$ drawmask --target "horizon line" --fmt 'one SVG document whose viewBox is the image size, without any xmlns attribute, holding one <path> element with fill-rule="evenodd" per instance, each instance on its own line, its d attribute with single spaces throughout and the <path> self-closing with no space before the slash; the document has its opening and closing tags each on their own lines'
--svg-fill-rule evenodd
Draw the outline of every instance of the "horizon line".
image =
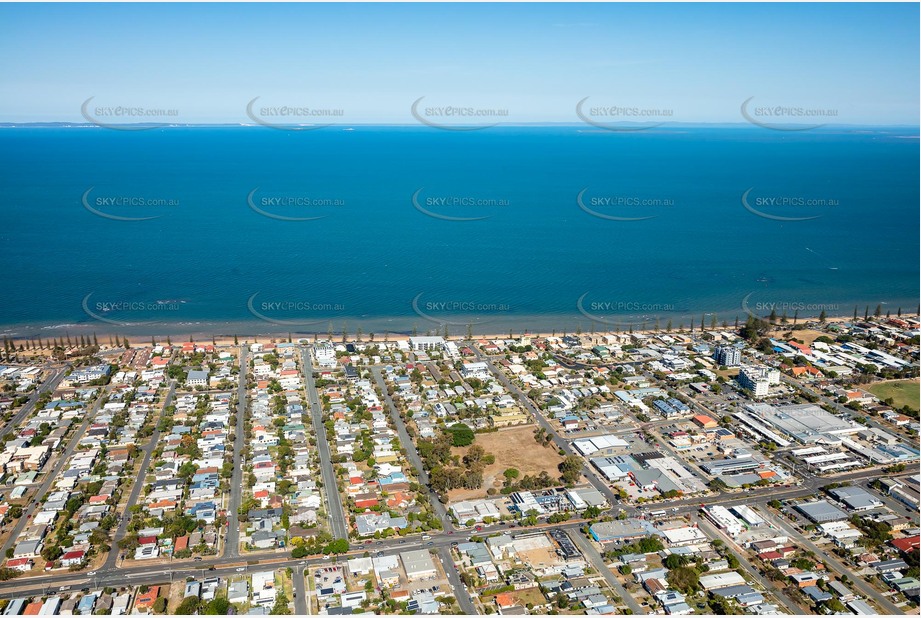
<svg viewBox="0 0 921 618">
<path fill-rule="evenodd" d="M 104 126 L 93 122 L 63 121 L 28 121 L 24 122 L 0 121 L 0 127 L 25 127 L 46 126 L 90 128 L 135 127 L 165 128 L 174 127 L 216 127 L 265 128 L 258 123 L 238 122 L 199 122 L 177 123 L 144 122 L 134 123 L 121 123 Z M 414 127 L 427 128 L 424 124 L 416 122 L 369 122 L 362 122 L 325 124 L 299 123 L 277 124 L 273 127 L 306 127 L 329 128 L 369 127 Z M 824 123 L 818 126 L 807 123 L 782 123 L 783 127 L 810 127 L 814 130 L 833 128 L 906 128 L 921 129 L 921 124 L 899 123 L 886 124 L 866 123 Z M 673 128 L 706 126 L 763 128 L 748 122 L 728 121 L 667 121 L 644 129 L 651 130 L 669 127 Z M 534 121 L 530 122 L 501 122 L 486 128 L 513 127 L 547 127 L 551 126 L 572 127 L 584 127 L 604 130 L 604 127 L 595 127 L 579 121 Z M 645 122 L 624 122 L 608 123 L 612 126 L 646 126 Z M 453 124 L 449 127 L 480 127 L 476 124 Z"/>
</svg>

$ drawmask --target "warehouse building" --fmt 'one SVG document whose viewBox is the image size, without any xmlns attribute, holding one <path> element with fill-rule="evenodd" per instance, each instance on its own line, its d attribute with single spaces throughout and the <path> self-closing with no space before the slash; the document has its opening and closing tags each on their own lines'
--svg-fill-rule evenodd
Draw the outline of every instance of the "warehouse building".
<svg viewBox="0 0 921 618">
<path fill-rule="evenodd" d="M 883 502 L 865 490 L 859 487 L 848 486 L 833 489 L 829 492 L 835 499 L 844 504 L 847 509 L 854 512 L 860 512 L 883 506 Z"/>
<path fill-rule="evenodd" d="M 744 529 L 743 523 L 726 508 L 718 505 L 714 505 L 703 509 L 705 516 L 719 528 L 725 531 L 729 536 L 734 537 L 740 534 Z"/>
<path fill-rule="evenodd" d="M 590 532 L 595 541 L 604 543 L 619 540 L 627 540 L 641 538 L 648 536 L 662 536 L 662 532 L 660 531 L 647 521 L 635 518 L 629 518 L 625 520 L 606 522 L 600 522 L 593 524 L 590 528 Z"/>
<path fill-rule="evenodd" d="M 847 514 L 830 503 L 826 500 L 820 500 L 796 505 L 795 509 L 815 523 L 823 523 L 847 519 Z"/>
<path fill-rule="evenodd" d="M 412 581 L 417 580 L 434 578 L 437 573 L 435 565 L 428 551 L 424 550 L 418 550 L 402 552 L 400 556 L 407 578 Z"/>
</svg>

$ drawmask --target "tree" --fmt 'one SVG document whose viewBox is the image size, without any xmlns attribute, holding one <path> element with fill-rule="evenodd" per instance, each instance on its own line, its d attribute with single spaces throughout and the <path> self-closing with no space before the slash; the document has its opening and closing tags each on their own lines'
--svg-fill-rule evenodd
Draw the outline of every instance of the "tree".
<svg viewBox="0 0 921 618">
<path fill-rule="evenodd" d="M 686 560 L 684 556 L 677 554 L 669 554 L 662 563 L 669 569 L 676 569 L 679 567 L 684 566 Z"/>
<path fill-rule="evenodd" d="M 292 559 L 299 559 L 309 555 L 309 551 L 303 547 L 295 547 L 292 551 Z"/>
<path fill-rule="evenodd" d="M 830 599 L 823 602 L 824 606 L 833 613 L 840 613 L 846 611 L 846 606 L 837 599 Z"/>
<path fill-rule="evenodd" d="M 178 472 L 178 477 L 188 480 L 194 475 L 198 468 L 194 463 L 190 462 L 186 462 L 179 467 Z"/>
<path fill-rule="evenodd" d="M 692 568 L 685 566 L 680 567 L 670 570 L 666 577 L 667 581 L 675 588 L 687 594 L 695 593 L 699 585 L 699 577 L 697 572 Z"/>
<path fill-rule="evenodd" d="M 463 423 L 456 423 L 449 427 L 448 431 L 451 435 L 453 446 L 458 447 L 468 446 L 474 442 L 475 435 L 472 429 Z"/>
<path fill-rule="evenodd" d="M 227 615 L 231 605 L 227 599 L 223 597 L 217 597 L 208 603 L 205 607 L 203 613 L 207 615 Z"/>
<path fill-rule="evenodd" d="M 341 554 L 345 553 L 349 551 L 349 543 L 347 539 L 336 539 L 324 547 L 324 553 L 329 554 Z"/>
<path fill-rule="evenodd" d="M 5 567 L 0 567 L 0 581 L 6 581 L 14 578 L 20 576 L 22 572 L 18 570 Z"/>
<path fill-rule="evenodd" d="M 561 480 L 567 484 L 573 484 L 580 478 L 583 465 L 582 459 L 579 456 L 569 455 L 560 463 L 559 468 L 561 472 Z"/>
<path fill-rule="evenodd" d="M 710 601 L 710 605 L 714 615 L 737 615 L 741 613 L 735 601 L 726 597 L 722 597 L 715 595 Z"/>
<path fill-rule="evenodd" d="M 291 612 L 288 606 L 289 601 L 284 591 L 278 591 L 276 598 L 275 603 L 270 612 L 271 615 L 289 615 Z"/>
<path fill-rule="evenodd" d="M 161 596 L 156 599 L 153 605 L 153 611 L 156 613 L 161 614 L 165 612 L 167 608 L 167 598 Z"/>
<path fill-rule="evenodd" d="M 485 450 L 482 446 L 473 444 L 463 458 L 463 463 L 469 468 L 474 468 L 479 464 L 486 454 Z"/>
<path fill-rule="evenodd" d="M 510 482 L 520 476 L 519 470 L 512 468 L 507 468 L 503 473 L 506 479 Z"/>
</svg>

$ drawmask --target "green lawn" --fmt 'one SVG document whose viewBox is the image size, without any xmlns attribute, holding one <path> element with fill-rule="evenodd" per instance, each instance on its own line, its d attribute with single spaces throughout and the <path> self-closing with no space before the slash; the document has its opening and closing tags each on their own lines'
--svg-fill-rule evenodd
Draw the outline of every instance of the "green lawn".
<svg viewBox="0 0 921 618">
<path fill-rule="evenodd" d="M 919 410 L 919 397 L 921 397 L 921 391 L 918 380 L 901 380 L 897 381 L 882 382 L 869 386 L 867 390 L 884 401 L 889 398 L 893 398 L 895 408 L 901 408 L 907 404 L 912 410 Z"/>
</svg>

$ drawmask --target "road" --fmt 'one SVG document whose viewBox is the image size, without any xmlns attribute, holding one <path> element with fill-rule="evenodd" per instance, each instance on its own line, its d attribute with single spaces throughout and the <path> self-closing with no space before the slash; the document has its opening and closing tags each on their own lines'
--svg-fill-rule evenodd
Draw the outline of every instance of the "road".
<svg viewBox="0 0 921 618">
<path fill-rule="evenodd" d="M 314 380 L 310 350 L 305 346 L 300 346 L 302 366 L 312 419 L 321 461 L 321 473 L 324 491 L 327 499 L 328 518 L 333 536 L 337 539 L 349 539 L 348 528 L 343 511 L 337 480 L 331 459 L 331 454 L 328 439 L 323 421 L 322 409 Z"/>
<path fill-rule="evenodd" d="M 585 557 L 592 563 L 596 570 L 602 575 L 613 590 L 622 598 L 623 602 L 631 609 L 634 614 L 644 614 L 646 613 L 640 605 L 622 585 L 606 565 L 603 557 L 592 544 L 585 537 L 579 529 L 568 531 L 568 535 L 580 549 Z"/>
<path fill-rule="evenodd" d="M 452 558 L 450 546 L 441 545 L 437 551 L 445 573 L 454 591 L 454 595 L 464 615 L 476 615 L 477 613 L 474 603 L 466 587 L 461 580 Z"/>
<path fill-rule="evenodd" d="M 553 442 L 568 455 L 577 455 L 573 450 L 569 442 L 561 437 L 521 389 L 507 378 L 503 372 L 495 367 L 490 358 L 482 353 L 476 346 L 471 346 L 479 360 L 486 362 L 491 371 L 508 391 L 514 394 L 522 405 L 527 409 L 537 422 L 553 438 Z M 619 498 L 602 479 L 601 480 L 586 462 L 583 466 L 582 473 L 589 481 L 607 500 L 613 508 L 620 504 Z"/>
<path fill-rule="evenodd" d="M 299 566 L 292 569 L 293 588 L 294 596 L 294 615 L 308 615 L 307 595 L 305 583 L 305 578 L 304 567 Z"/>
<path fill-rule="evenodd" d="M 115 567 L 120 553 L 117 543 L 124 537 L 131 518 L 131 509 L 137 502 L 141 492 L 145 485 L 144 481 L 151 461 L 152 455 L 160 440 L 160 429 L 155 429 L 148 442 L 142 450 L 144 457 L 140 466 L 127 501 L 111 544 L 111 549 L 104 564 L 103 569 L 109 569 Z M 160 414 L 162 415 L 171 402 L 175 392 L 176 380 L 170 381 L 170 388 L 164 399 Z"/>
<path fill-rule="evenodd" d="M 243 482 L 243 458 L 245 450 L 245 430 L 247 399 L 247 377 L 248 373 L 247 346 L 242 344 L 239 349 L 239 369 L 237 393 L 237 405 L 233 460 L 234 464 L 230 485 L 230 499 L 227 509 L 227 531 L 225 539 L 224 556 L 235 557 L 239 556 L 239 546 L 240 526 L 238 510 L 242 502 Z"/>
<path fill-rule="evenodd" d="M 253 572 L 271 569 L 324 566 L 331 563 L 329 559 L 319 557 L 297 560 L 291 558 L 290 554 L 270 551 L 248 553 L 245 558 L 219 557 L 197 562 L 187 561 L 177 562 L 137 563 L 131 566 L 114 569 L 101 569 L 92 573 L 66 572 L 55 575 L 45 575 L 0 582 L 0 598 L 10 598 L 59 590 L 63 586 L 68 586 L 72 589 L 91 585 L 95 587 L 134 585 L 149 585 L 170 581 L 170 572 L 174 581 L 182 580 L 186 577 L 225 576 L 243 572 Z M 419 543 L 401 543 L 395 539 L 387 542 L 378 542 L 351 551 L 341 558 L 352 558 L 370 554 L 394 555 L 412 549 L 432 549 Z M 454 541 L 454 537 L 443 534 L 433 538 L 434 548 L 447 547 Z"/>
<path fill-rule="evenodd" d="M 0 430 L 0 438 L 17 428 L 33 409 L 36 403 L 43 393 L 52 392 L 63 379 L 69 367 L 64 367 L 56 370 L 52 376 L 33 391 L 26 403 L 22 405 L 20 409 Z"/>
<path fill-rule="evenodd" d="M 89 412 L 85 415 L 83 423 L 77 428 L 64 450 L 60 455 L 53 469 L 45 472 L 44 480 L 26 508 L 0 551 L 4 552 L 15 545 L 22 531 L 31 520 L 32 516 L 41 504 L 41 500 L 45 496 L 52 485 L 58 478 L 96 414 L 103 400 L 111 390 L 110 384 L 98 395 Z"/>
<path fill-rule="evenodd" d="M 371 366 L 371 372 L 390 412 L 390 416 L 398 434 L 400 441 L 406 449 L 407 457 L 414 468 L 420 485 L 428 489 L 429 493 L 429 499 L 436 513 L 441 520 L 446 531 L 451 531 L 455 529 L 444 505 L 435 492 L 431 490 L 428 475 L 413 441 L 409 435 L 405 424 L 390 395 L 382 375 L 382 368 L 378 366 Z"/>
<path fill-rule="evenodd" d="M 882 609 L 883 613 L 891 615 L 904 613 L 899 607 L 894 604 L 879 591 L 859 576 L 853 574 L 854 569 L 846 564 L 835 555 L 817 546 L 782 518 L 776 516 L 765 508 L 760 511 L 765 519 L 794 539 L 800 547 L 806 548 L 815 553 L 816 557 L 829 567 L 829 571 L 840 574 L 844 573 L 849 575 L 848 585 L 855 587 L 861 594 L 871 599 Z"/>
<path fill-rule="evenodd" d="M 779 588 L 775 586 L 757 571 L 731 537 L 724 534 L 704 518 L 695 517 L 694 520 L 712 539 L 721 538 L 728 551 L 735 556 L 741 566 L 753 580 L 759 583 L 763 589 L 771 594 L 781 602 L 792 615 L 808 613 Z"/>
<path fill-rule="evenodd" d="M 201 561 L 182 560 L 170 562 L 166 561 L 132 562 L 115 569 L 102 568 L 91 573 L 64 572 L 36 577 L 25 577 L 0 583 L 0 598 L 8 598 L 26 594 L 30 591 L 40 593 L 46 590 L 56 590 L 63 585 L 96 587 L 129 583 L 139 585 L 161 583 L 168 580 L 171 569 L 176 577 L 233 574 L 237 568 L 254 571 L 276 568 L 325 565 L 330 562 L 320 557 L 298 560 L 291 558 L 289 553 L 269 550 L 247 553 L 245 557 L 224 556 L 207 558 Z M 466 535 L 430 531 L 432 546 L 417 540 L 395 538 L 365 543 L 353 543 L 353 549 L 342 557 L 349 558 L 380 554 L 390 555 L 414 549 L 438 549 L 470 538 Z M 523 533 L 540 529 L 555 528 L 576 530 L 585 523 L 584 519 L 554 525 L 546 524 L 530 527 L 512 527 L 499 524 L 485 527 L 483 531 L 471 534 L 484 535 L 503 532 Z M 258 565 L 248 563 L 253 561 L 259 561 Z M 212 566 L 216 567 L 214 571 L 207 570 Z"/>
</svg>

